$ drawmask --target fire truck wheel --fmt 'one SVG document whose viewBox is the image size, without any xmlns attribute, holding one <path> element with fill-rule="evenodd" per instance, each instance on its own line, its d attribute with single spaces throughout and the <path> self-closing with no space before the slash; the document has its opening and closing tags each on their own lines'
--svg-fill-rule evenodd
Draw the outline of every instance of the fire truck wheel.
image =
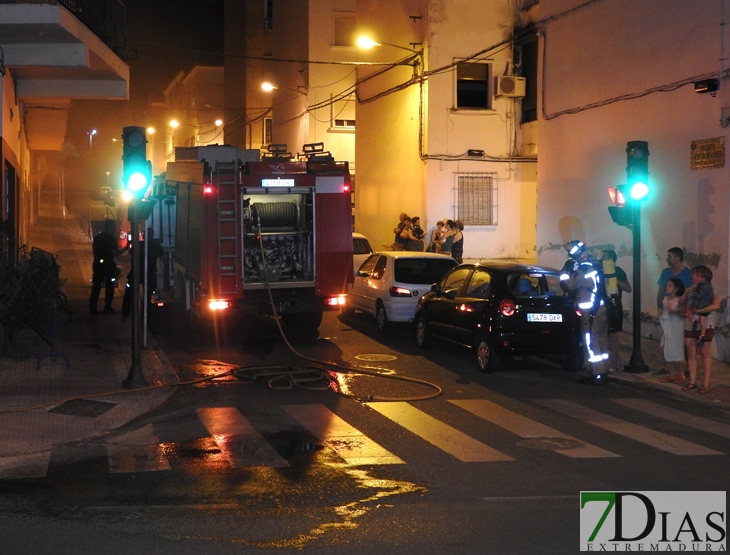
<svg viewBox="0 0 730 555">
<path fill-rule="evenodd" d="M 382 333 L 386 333 L 388 326 L 388 321 L 386 312 L 384 306 L 382 302 L 378 302 L 375 313 L 377 326 L 378 330 Z"/>
</svg>

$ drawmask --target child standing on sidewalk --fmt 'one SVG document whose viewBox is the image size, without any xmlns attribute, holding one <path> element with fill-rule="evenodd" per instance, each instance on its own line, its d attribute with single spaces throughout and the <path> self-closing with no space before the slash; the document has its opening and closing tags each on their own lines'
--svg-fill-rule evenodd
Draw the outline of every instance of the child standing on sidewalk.
<svg viewBox="0 0 730 555">
<path fill-rule="evenodd" d="M 688 316 L 692 318 L 692 331 L 699 331 L 699 337 L 697 341 L 698 348 L 707 341 L 706 334 L 708 312 L 701 312 L 702 309 L 712 304 L 714 296 L 714 292 L 711 281 L 713 276 L 712 270 L 704 266 L 700 266 L 697 272 L 699 279 L 697 283 L 686 290 L 686 296 L 680 294 L 680 303 L 685 304 L 688 311 Z"/>
<path fill-rule="evenodd" d="M 661 343 L 662 351 L 669 375 L 662 378 L 660 382 L 669 383 L 681 383 L 685 382 L 684 371 L 685 350 L 684 341 L 684 323 L 683 319 L 684 311 L 679 305 L 679 299 L 684 293 L 684 283 L 678 278 L 671 278 L 667 281 L 663 303 L 663 308 L 659 318 L 663 332 Z"/>
</svg>

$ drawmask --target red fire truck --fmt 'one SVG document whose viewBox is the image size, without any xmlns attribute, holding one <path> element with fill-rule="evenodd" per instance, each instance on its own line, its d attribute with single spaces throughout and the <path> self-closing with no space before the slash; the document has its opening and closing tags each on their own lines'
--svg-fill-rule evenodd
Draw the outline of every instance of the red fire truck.
<svg viewBox="0 0 730 555">
<path fill-rule="evenodd" d="M 310 328 L 319 327 L 324 310 L 336 310 L 343 303 L 347 285 L 353 278 L 351 195 L 348 162 L 338 162 L 318 143 L 304 146 L 304 152 L 296 157 L 286 152 L 286 145 L 271 145 L 261 160 L 257 150 L 241 150 L 225 145 L 176 149 L 176 162 L 169 163 L 156 192 L 157 202 L 149 221 L 167 251 L 165 275 L 176 302 L 195 315 L 205 318 L 214 318 L 229 314 L 248 315 L 280 314 L 285 325 Z"/>
</svg>

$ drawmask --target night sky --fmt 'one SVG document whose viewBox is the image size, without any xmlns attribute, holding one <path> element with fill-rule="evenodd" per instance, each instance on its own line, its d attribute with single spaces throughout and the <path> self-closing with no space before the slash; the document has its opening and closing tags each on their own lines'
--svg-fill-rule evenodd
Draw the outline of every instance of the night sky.
<svg viewBox="0 0 730 555">
<path fill-rule="evenodd" d="M 137 59 L 128 60 L 131 70 L 131 100 L 146 102 L 148 97 L 157 98 L 180 70 L 188 71 L 195 65 L 222 65 L 223 37 L 223 0 L 125 0 L 127 11 L 127 38 L 129 47 L 136 51 Z"/>
<path fill-rule="evenodd" d="M 127 46 L 134 59 L 125 60 L 130 67 L 130 100 L 74 100 L 70 109 L 67 132 L 67 151 L 77 163 L 71 163 L 69 169 L 76 180 L 87 180 L 92 188 L 107 178 L 104 171 L 120 167 L 121 145 L 111 140 L 121 136 L 122 128 L 129 125 L 146 125 L 144 111 L 149 101 L 163 101 L 162 93 L 180 71 L 187 72 L 196 65 L 223 65 L 223 0 L 123 0 L 127 13 Z M 93 128 L 98 132 L 93 137 L 93 156 L 89 156 L 89 132 Z"/>
</svg>

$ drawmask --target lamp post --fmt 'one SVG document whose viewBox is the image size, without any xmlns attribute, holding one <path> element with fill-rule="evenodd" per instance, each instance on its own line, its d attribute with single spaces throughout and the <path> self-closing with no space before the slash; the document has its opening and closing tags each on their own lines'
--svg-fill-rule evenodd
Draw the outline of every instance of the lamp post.
<svg viewBox="0 0 730 555">
<path fill-rule="evenodd" d="M 362 36 L 357 39 L 357 46 L 363 49 L 369 49 L 375 46 L 380 46 L 384 45 L 404 50 L 419 55 L 420 51 L 414 49 L 401 46 L 393 43 L 383 42 L 378 42 L 366 36 Z M 420 43 L 409 43 L 412 45 L 420 45 Z"/>
<path fill-rule="evenodd" d="M 406 51 L 412 54 L 412 58 L 407 61 L 408 65 L 413 65 L 414 76 L 418 74 L 418 67 L 421 63 L 421 59 L 423 54 L 423 49 L 418 50 L 398 45 L 393 43 L 383 42 L 378 42 L 366 36 L 360 36 L 356 42 L 357 46 L 362 49 L 368 50 L 376 46 L 387 46 Z M 421 43 L 414 42 L 409 44 L 413 47 L 421 45 Z"/>
<path fill-rule="evenodd" d="M 168 159 L 174 156 L 175 149 L 174 140 L 175 130 L 181 125 L 176 119 L 172 119 L 169 121 L 170 133 L 170 148 L 168 154 Z"/>
<path fill-rule="evenodd" d="M 207 146 L 213 143 L 220 134 L 222 132 L 223 120 L 219 118 L 211 122 L 202 122 L 197 126 L 193 126 L 196 130 L 196 146 Z M 212 123 L 214 126 L 206 129 L 201 129 L 204 124 L 207 128 Z"/>
<path fill-rule="evenodd" d="M 89 136 L 89 146 L 90 150 L 92 150 L 93 142 L 93 137 L 97 132 L 97 130 L 96 129 L 92 129 L 87 133 Z"/>
<path fill-rule="evenodd" d="M 169 120 L 171 143 L 171 155 L 174 150 L 174 140 L 175 132 L 178 128 L 183 127 L 192 128 L 193 130 L 192 136 L 183 137 L 186 142 L 188 138 L 192 139 L 192 146 L 204 146 L 209 143 L 205 140 L 201 139 L 201 136 L 217 131 L 219 127 L 223 125 L 223 121 L 220 119 L 216 119 L 215 122 L 201 122 L 196 119 L 196 123 L 182 123 L 175 119 Z M 207 131 L 201 130 L 202 124 L 208 124 L 210 123 L 214 123 L 215 127 Z"/>
<path fill-rule="evenodd" d="M 271 92 L 274 90 L 285 90 L 298 93 L 306 97 L 307 95 L 306 90 L 299 90 L 302 89 L 307 89 L 303 86 L 297 86 L 297 89 L 294 89 L 285 87 L 281 87 L 273 84 L 269 82 L 263 82 L 261 85 L 261 89 L 266 92 Z"/>
</svg>

